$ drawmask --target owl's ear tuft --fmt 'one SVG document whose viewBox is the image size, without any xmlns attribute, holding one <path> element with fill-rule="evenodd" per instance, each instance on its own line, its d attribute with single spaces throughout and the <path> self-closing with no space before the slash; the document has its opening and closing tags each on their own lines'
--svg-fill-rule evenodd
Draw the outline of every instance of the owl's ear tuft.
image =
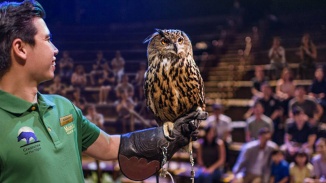
<svg viewBox="0 0 326 183">
<path fill-rule="evenodd" d="M 159 32 L 156 32 L 152 34 L 147 37 L 143 42 L 143 43 L 147 43 L 151 41 L 153 37 L 154 37 L 159 34 L 157 33 Z"/>
<path fill-rule="evenodd" d="M 164 30 L 159 29 L 155 29 L 157 32 L 158 33 L 163 37 L 165 37 L 165 35 L 163 31 Z"/>
</svg>

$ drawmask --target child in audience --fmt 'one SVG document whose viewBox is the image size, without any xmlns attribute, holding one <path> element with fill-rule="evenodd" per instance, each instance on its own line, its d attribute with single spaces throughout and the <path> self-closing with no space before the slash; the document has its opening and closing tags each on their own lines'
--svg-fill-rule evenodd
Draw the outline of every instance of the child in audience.
<svg viewBox="0 0 326 183">
<path fill-rule="evenodd" d="M 275 150 L 274 150 L 271 155 L 272 164 L 271 171 L 270 183 L 287 183 L 289 180 L 289 164 L 285 161 L 284 152 L 279 149 Z"/>
<path fill-rule="evenodd" d="M 309 163 L 309 158 L 307 153 L 303 151 L 299 151 L 295 154 L 294 159 L 294 163 L 293 161 L 290 165 L 290 176 L 291 180 L 290 183 L 301 183 L 305 182 L 310 178 L 312 177 L 313 167 L 311 163 Z"/>
</svg>

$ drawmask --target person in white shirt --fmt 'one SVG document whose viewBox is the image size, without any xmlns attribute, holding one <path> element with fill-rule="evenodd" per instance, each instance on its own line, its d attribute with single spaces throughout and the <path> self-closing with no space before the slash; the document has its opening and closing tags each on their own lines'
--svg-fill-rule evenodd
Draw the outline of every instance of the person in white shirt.
<svg viewBox="0 0 326 183">
<path fill-rule="evenodd" d="M 232 141 L 231 133 L 232 129 L 232 122 L 231 118 L 223 114 L 223 106 L 219 104 L 216 103 L 212 105 L 213 110 L 213 114 L 207 118 L 206 123 L 207 121 L 207 125 L 210 125 L 215 127 L 217 131 L 217 137 L 223 140 L 224 142 L 229 143 Z"/>
</svg>

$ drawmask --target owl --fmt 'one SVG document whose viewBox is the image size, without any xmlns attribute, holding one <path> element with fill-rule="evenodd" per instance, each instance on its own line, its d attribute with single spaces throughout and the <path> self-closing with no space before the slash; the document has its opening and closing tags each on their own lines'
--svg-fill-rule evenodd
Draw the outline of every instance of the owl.
<svg viewBox="0 0 326 183">
<path fill-rule="evenodd" d="M 187 35 L 183 31 L 170 29 L 168 30 L 163 30 L 157 29 L 156 32 L 149 36 L 143 43 L 148 43 L 147 53 L 148 61 L 148 68 L 145 74 L 144 92 L 147 105 L 154 115 L 159 126 L 164 126 L 164 136 L 171 138 L 170 132 L 173 128 L 173 122 L 179 117 L 195 109 L 205 110 L 204 91 L 204 83 L 193 57 L 193 52 L 191 42 Z"/>
</svg>

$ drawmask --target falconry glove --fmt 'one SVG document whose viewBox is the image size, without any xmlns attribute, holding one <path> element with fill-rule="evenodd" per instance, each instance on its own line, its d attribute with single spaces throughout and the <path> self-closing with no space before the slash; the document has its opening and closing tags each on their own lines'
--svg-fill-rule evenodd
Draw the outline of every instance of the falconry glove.
<svg viewBox="0 0 326 183">
<path fill-rule="evenodd" d="M 198 120 L 205 120 L 207 117 L 207 113 L 202 111 L 195 111 L 177 119 L 174 123 L 174 127 L 171 133 L 174 139 L 167 138 L 165 137 L 162 126 L 129 133 L 121 135 L 121 139 L 120 144 L 119 153 L 118 157 L 120 168 L 123 174 L 130 179 L 134 180 L 139 181 L 143 180 L 151 176 L 161 169 L 162 165 L 162 161 L 164 157 L 162 152 L 165 147 L 166 151 L 167 160 L 171 159 L 174 153 L 178 151 L 181 148 L 189 144 L 190 139 L 197 140 L 198 128 L 199 124 Z"/>
</svg>

